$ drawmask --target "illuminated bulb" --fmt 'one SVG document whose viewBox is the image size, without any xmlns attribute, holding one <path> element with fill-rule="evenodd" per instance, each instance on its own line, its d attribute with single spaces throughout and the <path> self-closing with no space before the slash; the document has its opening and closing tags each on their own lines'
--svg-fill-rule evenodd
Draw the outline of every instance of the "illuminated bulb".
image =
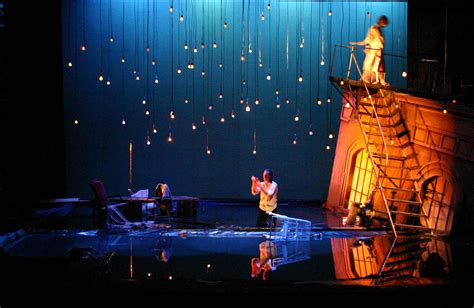
<svg viewBox="0 0 474 308">
<path fill-rule="evenodd" d="M 344 86 L 344 81 L 342 79 L 340 82 L 341 87 L 343 84 Z"/>
<path fill-rule="evenodd" d="M 242 104 L 244 103 L 244 99 L 242 98 L 240 98 L 240 102 L 239 100 L 240 104 Z"/>
<path fill-rule="evenodd" d="M 70 68 L 73 66 L 72 61 L 68 61 L 67 66 Z"/>
<path fill-rule="evenodd" d="M 298 142 L 298 139 L 296 135 L 296 133 L 293 141 L 293 143 L 295 146 Z"/>
<path fill-rule="evenodd" d="M 330 150 L 330 145 L 328 144 L 326 144 L 326 150 L 330 151 L 328 150 Z"/>
<path fill-rule="evenodd" d="M 397 110 L 399 107 L 399 105 L 397 103 L 396 106 Z"/>
<path fill-rule="evenodd" d="M 186 104 L 190 103 L 189 102 L 189 101 L 186 97 L 184 100 L 185 105 Z"/>
<path fill-rule="evenodd" d="M 367 97 L 364 97 L 363 100 L 365 103 L 367 101 Z"/>
<path fill-rule="evenodd" d="M 390 143 L 393 144 L 394 144 L 394 142 L 393 138 L 390 138 Z"/>
<path fill-rule="evenodd" d="M 171 132 L 170 132 L 167 139 L 167 142 L 170 143 L 174 140 L 173 139 Z"/>
<path fill-rule="evenodd" d="M 447 114 L 447 109 L 445 109 L 447 108 L 443 109 L 443 114 Z"/>
<path fill-rule="evenodd" d="M 266 80 L 270 81 L 271 79 L 271 75 L 269 72 L 267 76 L 266 75 Z"/>
<path fill-rule="evenodd" d="M 173 6 L 170 6 L 169 11 L 171 13 L 175 12 L 174 11 L 174 10 Z"/>
<path fill-rule="evenodd" d="M 350 103 L 348 102 L 345 103 L 345 108 L 350 108 Z"/>
<path fill-rule="evenodd" d="M 219 68 L 222 68 L 223 67 L 223 63 L 219 63 Z"/>
<path fill-rule="evenodd" d="M 272 4 L 268 3 L 267 8 L 269 10 L 271 10 L 271 5 Z"/>
<path fill-rule="evenodd" d="M 147 104 L 146 103 L 146 99 L 143 99 L 142 102 L 143 105 Z"/>
<path fill-rule="evenodd" d="M 304 48 L 304 43 L 302 42 L 299 47 L 302 48 Z"/>
<path fill-rule="evenodd" d="M 256 149 L 254 148 L 252 152 L 254 156 L 255 155 L 257 154 L 257 153 Z"/>
<path fill-rule="evenodd" d="M 265 20 L 265 16 L 262 12 L 261 16 L 261 20 L 264 21 Z"/>
<path fill-rule="evenodd" d="M 147 116 L 150 114 L 149 110 L 146 110 L 145 112 L 145 116 L 146 114 Z"/>
<path fill-rule="evenodd" d="M 260 102 L 258 98 L 255 100 L 255 105 L 259 105 Z"/>
<path fill-rule="evenodd" d="M 106 83 L 107 85 L 111 85 L 111 81 L 109 80 L 107 80 Z"/>
<path fill-rule="evenodd" d="M 184 48 L 186 51 L 189 47 L 187 43 L 184 44 Z"/>
<path fill-rule="evenodd" d="M 211 266 L 211 264 L 207 264 L 207 265 L 208 270 Z"/>
<path fill-rule="evenodd" d="M 215 48 L 217 48 L 217 43 L 215 42 L 214 41 L 212 47 Z"/>
<path fill-rule="evenodd" d="M 99 81 L 103 81 L 104 79 L 103 75 L 101 73 L 98 78 Z"/>
<path fill-rule="evenodd" d="M 79 123 L 79 122 L 76 118 L 74 121 L 75 126 L 76 125 L 80 124 Z"/>
<path fill-rule="evenodd" d="M 301 74 L 298 78 L 298 82 L 302 83 L 303 81 L 304 80 L 302 75 Z"/>
<path fill-rule="evenodd" d="M 196 47 L 194 47 L 193 52 L 196 53 L 198 52 L 198 48 Z"/>
<path fill-rule="evenodd" d="M 150 52 L 150 48 L 148 45 L 146 48 L 146 52 L 149 53 Z"/>
<path fill-rule="evenodd" d="M 224 116 L 221 116 L 220 121 L 222 123 L 226 122 L 225 121 L 225 120 Z"/>
<path fill-rule="evenodd" d="M 296 114 L 295 119 L 294 117 L 295 122 L 298 122 L 300 120 L 299 115 L 300 114 Z"/>
<path fill-rule="evenodd" d="M 190 63 L 189 65 L 188 63 L 188 69 L 194 70 L 193 69 L 195 68 L 194 63 Z"/>
<path fill-rule="evenodd" d="M 182 72 L 181 68 L 178 68 L 177 71 L 178 74 L 181 74 Z"/>
<path fill-rule="evenodd" d="M 121 63 L 124 64 L 125 63 L 125 59 L 123 56 L 121 59 Z"/>
<path fill-rule="evenodd" d="M 242 80 L 242 84 L 245 85 L 246 84 L 246 80 L 244 80 L 246 79 Z"/>
<path fill-rule="evenodd" d="M 251 109 L 249 105 L 247 104 L 245 108 L 246 113 L 247 112 L 250 112 Z"/>
<path fill-rule="evenodd" d="M 221 92 L 218 96 L 219 99 L 223 99 L 223 95 Z"/>
<path fill-rule="evenodd" d="M 286 105 L 287 104 L 291 103 L 290 102 L 290 101 L 287 97 L 285 100 Z"/>
<path fill-rule="evenodd" d="M 159 81 L 156 77 L 155 82 L 155 84 L 159 84 Z"/>
<path fill-rule="evenodd" d="M 231 118 L 235 118 L 235 113 L 233 110 L 231 113 Z"/>
<path fill-rule="evenodd" d="M 325 64 L 325 62 L 323 58 L 320 63 L 321 66 L 324 66 Z"/>
<path fill-rule="evenodd" d="M 170 117 L 173 121 L 175 118 L 175 113 L 172 109 L 172 111 L 170 111 Z"/>
<path fill-rule="evenodd" d="M 332 14 L 333 14 L 331 10 L 328 11 L 328 16 L 332 16 Z"/>
<path fill-rule="evenodd" d="M 243 54 L 241 54 L 240 59 L 242 62 L 245 61 L 245 55 Z"/>
<path fill-rule="evenodd" d="M 314 135 L 314 132 L 311 128 L 308 132 L 309 135 L 312 136 Z"/>
<path fill-rule="evenodd" d="M 148 145 L 152 144 L 151 143 L 150 139 L 149 138 L 148 136 L 146 143 Z"/>
<path fill-rule="evenodd" d="M 327 103 L 331 103 L 331 97 L 328 97 L 327 99 Z"/>
<path fill-rule="evenodd" d="M 250 46 L 248 50 L 249 54 L 252 54 L 253 52 L 253 50 Z"/>
<path fill-rule="evenodd" d="M 275 95 L 279 96 L 277 95 L 279 95 L 279 90 L 277 88 L 275 91 Z"/>
<path fill-rule="evenodd" d="M 455 104 L 457 103 L 457 100 L 456 99 L 452 99 L 452 103 Z"/>
<path fill-rule="evenodd" d="M 180 20 L 182 23 L 184 20 L 184 15 L 180 15 L 179 21 Z"/>
<path fill-rule="evenodd" d="M 203 41 L 201 44 L 201 48 L 204 49 L 205 49 L 205 44 Z"/>
<path fill-rule="evenodd" d="M 152 59 L 151 64 L 153 65 L 157 64 L 156 63 L 155 59 Z"/>
<path fill-rule="evenodd" d="M 172 276 L 169 276 L 168 279 L 171 280 L 172 280 Z"/>
<path fill-rule="evenodd" d="M 276 103 L 276 108 L 279 109 L 280 109 L 281 106 L 279 102 Z"/>
<path fill-rule="evenodd" d="M 317 105 L 321 105 L 322 103 L 322 101 L 319 97 L 317 100 Z"/>
<path fill-rule="evenodd" d="M 407 73 L 404 69 L 402 72 L 402 77 L 405 78 L 407 77 Z"/>
<path fill-rule="evenodd" d="M 206 125 L 206 120 L 204 116 L 202 118 L 202 124 L 205 125 Z"/>
<path fill-rule="evenodd" d="M 202 76 L 205 76 L 206 74 L 207 73 L 203 70 L 201 73 Z"/>
<path fill-rule="evenodd" d="M 150 276 L 153 274 L 149 273 L 147 275 L 148 277 L 152 277 Z"/>
<path fill-rule="evenodd" d="M 259 62 L 259 68 L 262 68 L 263 67 L 263 63 L 261 62 Z"/>
<path fill-rule="evenodd" d="M 153 131 L 153 132 L 155 135 L 158 131 L 154 126 Z"/>
<path fill-rule="evenodd" d="M 208 147 L 206 150 L 206 154 L 209 155 L 211 154 L 211 151 Z"/>
<path fill-rule="evenodd" d="M 124 125 L 126 125 L 126 123 L 125 119 L 122 119 L 122 120 L 121 124 Z"/>
<path fill-rule="evenodd" d="M 367 17 L 370 18 L 371 17 L 371 13 L 369 12 L 367 12 Z"/>
<path fill-rule="evenodd" d="M 195 123 L 192 123 L 192 130 L 196 130 L 197 127 L 196 127 Z"/>
<path fill-rule="evenodd" d="M 82 51 L 86 51 L 87 48 L 85 44 L 83 45 L 81 45 L 80 50 Z"/>
<path fill-rule="evenodd" d="M 211 110 L 213 109 L 213 104 L 209 104 L 211 105 L 208 105 L 208 109 Z"/>
<path fill-rule="evenodd" d="M 333 132 L 330 132 L 328 137 L 330 138 L 328 139 L 333 139 L 334 137 L 332 133 Z"/>
<path fill-rule="evenodd" d="M 224 28 L 227 28 L 228 26 L 227 22 L 224 23 Z"/>
<path fill-rule="evenodd" d="M 136 77 L 137 82 L 138 81 L 140 80 L 140 76 L 138 74 Z"/>
<path fill-rule="evenodd" d="M 370 95 L 367 96 L 369 97 L 367 98 L 372 99 L 372 96 Z"/>
</svg>

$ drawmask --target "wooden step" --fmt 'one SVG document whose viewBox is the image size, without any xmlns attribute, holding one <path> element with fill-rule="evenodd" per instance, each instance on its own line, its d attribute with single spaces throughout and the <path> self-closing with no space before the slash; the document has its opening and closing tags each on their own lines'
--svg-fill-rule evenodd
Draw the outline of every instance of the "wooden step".
<svg viewBox="0 0 474 308">
<path fill-rule="evenodd" d="M 391 202 L 406 203 L 416 205 L 421 205 L 424 203 L 417 201 L 408 200 L 398 199 L 386 198 L 386 200 Z"/>
<path fill-rule="evenodd" d="M 390 211 L 390 213 L 401 215 L 415 217 L 428 217 L 424 214 L 414 213 L 408 212 L 394 211 Z"/>
<path fill-rule="evenodd" d="M 401 144 L 392 144 L 389 142 L 387 142 L 386 146 L 388 147 L 406 148 L 407 147 L 411 145 L 413 144 L 409 142 L 407 142 L 406 143 L 399 145 Z M 380 146 L 385 146 L 383 143 L 369 142 L 368 143 L 369 145 Z"/>
<path fill-rule="evenodd" d="M 381 187 L 385 190 L 388 190 L 401 191 L 415 193 L 419 193 L 419 191 L 414 190 L 410 189 L 400 188 L 393 188 L 385 186 L 383 186 Z"/>
<path fill-rule="evenodd" d="M 403 156 L 389 155 L 388 156 L 384 154 L 380 153 L 372 153 L 372 156 L 376 158 L 380 158 L 385 159 L 388 157 L 388 159 L 393 160 L 397 160 L 401 161 L 406 160 L 406 157 Z"/>
<path fill-rule="evenodd" d="M 385 176 L 384 179 L 396 180 L 405 181 L 412 181 L 414 182 L 418 180 L 416 179 L 405 178 L 393 177 L 389 176 Z"/>
<path fill-rule="evenodd" d="M 431 239 L 427 238 L 422 238 L 418 240 L 412 240 L 405 242 L 399 243 L 398 240 L 394 247 L 395 248 L 402 248 L 417 245 L 425 243 L 431 242 Z M 405 236 L 400 236 L 403 237 Z M 420 236 L 419 234 L 418 236 Z"/>
<path fill-rule="evenodd" d="M 416 168 L 407 166 L 395 166 L 391 165 L 379 164 L 376 163 L 376 165 L 380 168 L 390 168 L 397 169 L 412 170 L 416 170 Z"/>
<path fill-rule="evenodd" d="M 377 116 L 381 118 L 390 118 L 393 116 L 390 114 L 381 114 L 377 113 Z M 365 112 L 358 111 L 360 115 L 373 117 L 373 113 Z"/>
<path fill-rule="evenodd" d="M 380 133 L 376 132 L 367 132 L 365 133 L 369 136 L 375 136 L 389 138 L 400 138 L 406 135 L 408 135 L 408 131 L 405 130 L 405 131 L 399 133 L 395 135 L 391 135 L 387 134 L 381 135 Z"/>
<path fill-rule="evenodd" d="M 410 271 L 416 269 L 416 266 L 412 265 L 414 266 L 410 266 L 398 269 L 383 271 L 383 275 L 392 275 L 398 273 L 404 272 L 410 270 Z"/>
<path fill-rule="evenodd" d="M 359 106 L 365 106 L 379 108 L 387 108 L 391 106 L 386 106 L 388 105 L 374 103 L 373 105 L 368 101 L 366 102 L 361 102 L 360 101 Z"/>
<path fill-rule="evenodd" d="M 397 261 L 387 262 L 385 266 L 386 268 L 389 267 L 396 266 L 404 264 L 410 264 L 415 263 L 420 260 L 418 259 L 407 259 L 405 260 L 401 260 Z"/>
<path fill-rule="evenodd" d="M 397 252 L 393 252 L 390 254 L 390 258 L 392 258 L 404 256 L 419 254 L 425 252 L 426 249 L 422 248 L 416 248 L 418 249 L 404 250 L 406 251 Z"/>
<path fill-rule="evenodd" d="M 384 128 L 394 128 L 398 126 L 404 122 L 400 119 L 394 123 L 390 124 L 388 124 L 380 123 L 380 126 Z M 377 122 L 375 121 L 373 122 L 361 121 L 362 124 L 372 126 L 378 126 Z"/>
<path fill-rule="evenodd" d="M 397 227 L 406 228 L 418 229 L 423 230 L 431 230 L 429 231 L 433 230 L 432 228 L 424 226 L 412 225 L 402 224 L 397 223 L 393 224 Z"/>
</svg>

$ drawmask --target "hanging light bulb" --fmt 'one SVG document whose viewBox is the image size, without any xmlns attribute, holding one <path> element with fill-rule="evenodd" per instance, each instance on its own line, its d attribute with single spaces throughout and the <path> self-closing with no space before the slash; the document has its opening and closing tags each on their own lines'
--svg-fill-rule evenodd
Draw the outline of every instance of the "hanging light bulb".
<svg viewBox="0 0 474 308">
<path fill-rule="evenodd" d="M 279 89 L 276 89 L 275 91 L 275 95 L 277 95 L 278 97 L 279 93 Z"/>
<path fill-rule="evenodd" d="M 122 119 L 121 123 L 122 125 L 126 125 L 126 123 L 125 119 Z"/>
<path fill-rule="evenodd" d="M 231 118 L 235 118 L 236 116 L 234 111 L 232 111 L 231 114 Z"/>
<path fill-rule="evenodd" d="M 158 131 L 157 128 L 153 126 L 153 132 L 155 135 Z"/>
<path fill-rule="evenodd" d="M 304 49 L 304 42 L 301 42 L 299 47 L 302 49 L 303 47 Z"/>
<path fill-rule="evenodd" d="M 194 53 L 198 53 L 198 48 L 195 46 L 193 50 Z"/>
<path fill-rule="evenodd" d="M 122 56 L 121 61 L 122 64 L 126 63 L 125 62 L 125 58 L 126 57 Z"/>
<path fill-rule="evenodd" d="M 207 147 L 206 148 L 206 154 L 209 155 L 211 154 L 211 150 Z"/>
<path fill-rule="evenodd" d="M 262 12 L 261 17 L 261 21 L 264 21 L 265 20 L 265 16 Z"/>
<path fill-rule="evenodd" d="M 244 103 L 244 99 L 241 97 L 239 101 L 240 104 L 243 104 Z"/>
<path fill-rule="evenodd" d="M 448 112 L 446 108 L 443 109 L 443 114 L 447 114 L 447 112 Z"/>
<path fill-rule="evenodd" d="M 407 73 L 406 70 L 403 70 L 402 73 L 402 77 L 405 78 L 407 77 Z"/>
<path fill-rule="evenodd" d="M 298 80 L 298 82 L 302 83 L 303 81 L 304 80 L 302 75 L 299 75 Z"/>
<path fill-rule="evenodd" d="M 204 116 L 202 116 L 202 125 L 206 125 L 206 120 Z"/>
<path fill-rule="evenodd" d="M 107 80 L 106 83 L 109 87 L 111 85 L 111 81 L 109 80 Z"/>
<path fill-rule="evenodd" d="M 201 75 L 203 76 L 207 75 L 206 74 L 205 70 L 202 70 Z"/>
<path fill-rule="evenodd" d="M 174 11 L 174 10 L 173 6 L 170 6 L 169 11 L 171 13 L 175 12 Z"/>
<path fill-rule="evenodd" d="M 308 132 L 309 137 L 310 136 L 313 136 L 314 134 L 314 132 L 311 128 Z"/>
<path fill-rule="evenodd" d="M 328 16 L 332 16 L 333 12 L 332 14 L 332 10 L 329 10 L 328 12 Z"/>
<path fill-rule="evenodd" d="M 193 70 L 194 68 L 194 63 L 190 62 L 192 63 L 189 63 L 187 67 L 189 68 L 187 69 Z"/>
<path fill-rule="evenodd" d="M 159 84 L 159 79 L 158 78 L 154 78 L 156 79 L 154 80 L 155 84 Z"/>
<path fill-rule="evenodd" d="M 152 59 L 151 63 L 152 65 L 156 65 L 156 63 L 155 59 Z"/>
<path fill-rule="evenodd" d="M 394 140 L 391 136 L 390 138 L 390 143 L 393 144 L 394 144 Z"/>
<path fill-rule="evenodd" d="M 263 62 L 260 61 L 258 65 L 259 65 L 259 68 L 262 68 L 263 66 Z"/>
<path fill-rule="evenodd" d="M 81 44 L 80 50 L 82 51 L 86 51 L 87 48 L 85 44 L 83 44 L 82 46 Z"/>
<path fill-rule="evenodd" d="M 76 125 L 80 124 L 79 123 L 78 119 L 74 119 L 73 123 Z"/>
<path fill-rule="evenodd" d="M 173 138 L 171 133 L 170 131 L 167 139 L 168 144 L 169 143 L 172 143 L 173 142 Z"/>
<path fill-rule="evenodd" d="M 224 28 L 227 28 L 228 27 L 228 23 L 226 22 L 224 22 Z"/>
<path fill-rule="evenodd" d="M 330 149 L 330 145 L 328 144 L 326 144 L 326 150 L 329 151 Z"/>
<path fill-rule="evenodd" d="M 146 48 L 146 52 L 149 53 L 150 52 L 150 48 L 148 45 Z"/>
<path fill-rule="evenodd" d="M 286 104 L 289 104 L 290 102 L 289 98 L 286 98 L 285 101 Z"/>
<path fill-rule="evenodd" d="M 341 80 L 340 83 L 341 86 L 344 85 L 344 80 Z"/>
<path fill-rule="evenodd" d="M 296 133 L 294 135 L 293 143 L 295 146 L 298 142 L 298 139 Z"/>
<path fill-rule="evenodd" d="M 244 80 L 246 79 L 242 80 L 242 84 L 245 85 L 246 84 L 246 80 Z"/>
<path fill-rule="evenodd" d="M 321 66 L 324 66 L 325 65 L 325 61 L 323 58 L 320 63 Z"/>
<path fill-rule="evenodd" d="M 243 54 L 241 54 L 240 59 L 242 62 L 245 61 L 245 55 Z"/>
<path fill-rule="evenodd" d="M 135 79 L 137 80 L 135 81 L 138 81 L 140 80 L 140 77 L 138 73 Z"/>
<path fill-rule="evenodd" d="M 276 106 L 277 109 L 280 109 L 281 107 L 280 103 L 281 102 L 277 101 Z"/>
<path fill-rule="evenodd" d="M 150 115 L 150 111 L 148 109 L 145 111 L 145 115 L 148 116 Z"/>
<path fill-rule="evenodd" d="M 250 112 L 251 108 L 249 104 L 247 102 L 246 108 L 245 106 L 245 111 L 248 112 Z"/>
<path fill-rule="evenodd" d="M 223 67 L 223 63 L 221 61 L 219 64 L 219 68 L 222 68 Z"/>
<path fill-rule="evenodd" d="M 187 43 L 184 44 L 184 49 L 187 50 L 188 50 L 189 47 Z"/>
<path fill-rule="evenodd" d="M 181 68 L 179 67 L 178 66 L 177 73 L 177 74 L 181 74 L 182 72 Z"/>
<path fill-rule="evenodd" d="M 137 71 L 135 67 L 132 72 L 134 73 L 132 74 L 137 74 Z"/>
<path fill-rule="evenodd" d="M 332 132 L 330 132 L 328 136 L 330 138 L 328 139 L 333 139 L 334 137 Z"/>
<path fill-rule="evenodd" d="M 220 119 L 220 122 L 223 123 L 225 122 L 225 119 L 223 115 L 222 115 Z"/>
<path fill-rule="evenodd" d="M 184 21 L 184 16 L 185 15 L 181 14 L 179 19 L 181 23 L 182 22 Z"/>
<path fill-rule="evenodd" d="M 269 72 L 266 77 L 266 80 L 270 81 L 271 79 L 271 75 Z"/>
<path fill-rule="evenodd" d="M 175 114 L 174 110 L 171 110 L 170 113 L 170 119 L 173 120 L 175 119 Z"/>
<path fill-rule="evenodd" d="M 255 101 L 255 105 L 259 105 L 260 103 L 259 99 L 257 98 Z"/>
<path fill-rule="evenodd" d="M 252 153 L 254 155 L 256 155 L 257 154 L 256 147 L 254 147 Z"/>
<path fill-rule="evenodd" d="M 322 100 L 319 98 L 317 98 L 317 105 L 321 105 L 322 104 Z"/>
<path fill-rule="evenodd" d="M 371 16 L 371 14 L 368 10 L 367 15 L 367 17 L 370 18 Z"/>
<path fill-rule="evenodd" d="M 217 43 L 215 42 L 214 41 L 212 47 L 215 48 L 217 48 Z"/>
<path fill-rule="evenodd" d="M 189 102 L 189 101 L 186 97 L 184 100 L 185 105 L 186 104 L 190 103 Z"/>
<path fill-rule="evenodd" d="M 150 136 L 147 136 L 146 144 L 149 145 L 151 144 Z"/>
<path fill-rule="evenodd" d="M 345 103 L 345 108 L 349 108 L 348 109 L 350 108 L 350 103 L 348 102 Z"/>
<path fill-rule="evenodd" d="M 219 99 L 223 99 L 223 93 L 219 93 L 218 97 Z"/>
<path fill-rule="evenodd" d="M 71 60 L 69 60 L 67 64 L 68 67 L 71 68 L 72 68 L 73 64 Z"/>
<path fill-rule="evenodd" d="M 294 122 L 298 122 L 300 119 L 299 114 L 298 112 L 295 116 L 294 120 L 296 121 Z"/>
<path fill-rule="evenodd" d="M 332 99 L 331 101 L 331 97 L 328 97 L 327 99 L 327 103 L 331 103 Z"/>
<path fill-rule="evenodd" d="M 269 10 L 271 10 L 271 5 L 272 4 L 268 3 L 267 8 Z"/>
<path fill-rule="evenodd" d="M 253 52 L 253 50 L 251 46 L 249 46 L 248 51 L 249 54 L 252 54 Z"/>
<path fill-rule="evenodd" d="M 99 81 L 103 81 L 104 79 L 103 75 L 101 73 L 98 78 Z"/>
<path fill-rule="evenodd" d="M 208 107 L 209 110 L 213 110 L 213 104 L 209 104 Z"/>
<path fill-rule="evenodd" d="M 201 48 L 204 49 L 205 49 L 205 44 L 203 41 L 201 44 Z"/>
<path fill-rule="evenodd" d="M 452 103 L 455 104 L 457 104 L 457 100 L 456 99 L 452 99 Z"/>
<path fill-rule="evenodd" d="M 192 126 L 192 130 L 196 130 L 197 128 L 197 127 L 193 121 Z"/>
</svg>

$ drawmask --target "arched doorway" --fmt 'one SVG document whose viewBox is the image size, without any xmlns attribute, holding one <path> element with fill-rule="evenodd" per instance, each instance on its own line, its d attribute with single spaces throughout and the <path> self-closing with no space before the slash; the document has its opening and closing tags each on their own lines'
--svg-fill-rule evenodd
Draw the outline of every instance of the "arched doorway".
<svg viewBox="0 0 474 308">
<path fill-rule="evenodd" d="M 360 149 L 353 154 L 351 161 L 351 165 L 349 177 L 347 182 L 346 197 L 347 203 L 346 207 L 349 208 L 351 204 L 355 203 L 359 203 L 364 204 L 367 200 L 373 187 L 372 186 L 374 179 L 374 173 L 373 166 L 370 160 L 368 153 L 365 149 Z"/>
<path fill-rule="evenodd" d="M 438 232 L 449 234 L 451 232 L 454 216 L 454 205 L 455 189 L 451 182 L 446 178 L 442 176 L 433 176 L 424 181 L 422 186 L 423 206 L 424 213 L 428 216 L 429 226 Z"/>
</svg>

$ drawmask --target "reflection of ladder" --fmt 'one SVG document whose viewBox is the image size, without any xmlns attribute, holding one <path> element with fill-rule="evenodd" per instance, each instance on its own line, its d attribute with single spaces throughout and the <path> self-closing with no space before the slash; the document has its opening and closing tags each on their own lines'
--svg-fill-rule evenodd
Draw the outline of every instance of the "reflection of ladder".
<svg viewBox="0 0 474 308">
<path fill-rule="evenodd" d="M 350 80 L 352 64 L 356 66 L 359 79 L 362 75 L 352 47 L 351 52 L 348 71 L 347 80 L 332 78 L 342 90 L 348 106 L 354 108 L 364 139 L 369 158 L 372 163 L 376 181 L 371 193 L 372 202 L 376 206 L 383 203 L 393 232 L 396 238 L 399 231 L 431 231 L 427 217 L 423 210 L 420 192 L 416 184 L 417 179 L 412 177 L 411 170 L 418 168 L 418 164 L 413 146 L 399 106 L 392 91 L 376 85 L 370 85 L 362 81 Z"/>
<path fill-rule="evenodd" d="M 406 236 L 400 236 L 395 240 L 391 249 L 380 270 L 379 275 L 380 278 L 377 279 L 377 283 L 380 283 L 399 278 L 413 277 L 418 269 L 421 259 L 422 253 L 426 251 L 426 246 L 431 240 L 430 238 L 417 234 L 418 235 Z"/>
</svg>

